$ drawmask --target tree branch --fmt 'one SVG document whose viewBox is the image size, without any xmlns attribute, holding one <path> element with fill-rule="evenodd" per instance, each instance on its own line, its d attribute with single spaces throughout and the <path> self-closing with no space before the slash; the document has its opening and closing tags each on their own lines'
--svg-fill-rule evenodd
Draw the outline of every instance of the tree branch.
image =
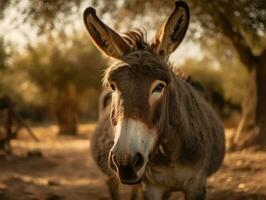
<svg viewBox="0 0 266 200">
<path fill-rule="evenodd" d="M 214 21 L 220 26 L 225 36 L 231 41 L 237 52 L 241 61 L 242 61 L 249 70 L 254 67 L 255 67 L 256 58 L 253 54 L 251 50 L 246 43 L 245 40 L 239 31 L 234 31 L 234 27 L 226 15 L 220 10 L 218 5 L 213 0 L 212 2 L 213 10 L 215 13 Z"/>
</svg>

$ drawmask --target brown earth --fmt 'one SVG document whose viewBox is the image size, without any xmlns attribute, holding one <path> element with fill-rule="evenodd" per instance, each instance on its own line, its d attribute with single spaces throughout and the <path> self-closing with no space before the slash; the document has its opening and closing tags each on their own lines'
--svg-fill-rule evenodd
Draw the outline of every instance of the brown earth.
<svg viewBox="0 0 266 200">
<path fill-rule="evenodd" d="M 39 127 L 32 128 L 41 141 L 37 143 L 31 140 L 25 133 L 21 133 L 19 139 L 12 141 L 13 154 L 9 156 L 0 156 L 0 200 L 101 200 L 110 199 L 104 181 L 104 177 L 98 169 L 91 157 L 89 151 L 89 137 L 95 125 L 80 125 L 80 135 L 76 137 L 59 137 L 55 134 L 57 130 L 55 126 Z M 260 151 L 245 150 L 240 152 L 228 153 L 223 166 L 219 172 L 209 178 L 208 195 L 208 200 L 266 200 L 266 152 Z M 130 193 L 130 188 L 122 185 L 122 199 L 129 199 Z M 179 194 L 174 194 L 170 199 L 178 199 Z"/>
</svg>

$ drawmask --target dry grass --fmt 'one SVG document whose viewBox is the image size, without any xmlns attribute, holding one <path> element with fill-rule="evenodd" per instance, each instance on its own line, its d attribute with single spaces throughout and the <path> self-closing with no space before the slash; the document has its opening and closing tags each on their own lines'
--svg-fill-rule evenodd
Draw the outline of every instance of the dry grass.
<svg viewBox="0 0 266 200">
<path fill-rule="evenodd" d="M 89 138 L 96 124 L 83 124 L 79 126 L 80 133 L 77 137 L 69 136 L 57 136 L 57 127 L 53 125 L 40 127 L 33 127 L 34 132 L 41 142 L 37 143 L 33 141 L 25 131 L 21 132 L 18 139 L 12 141 L 13 155 L 6 157 L 0 157 L 0 200 L 69 200 L 108 199 L 109 197 L 104 181 L 104 177 L 98 169 L 91 157 L 89 151 L 90 142 Z M 233 153 L 227 154 L 224 164 L 221 170 L 213 176 L 209 178 L 208 199 L 217 200 L 248 200 L 253 200 L 266 199 L 266 152 L 241 151 Z M 122 187 L 122 193 L 123 199 L 128 199 L 129 195 L 129 191 L 128 187 Z M 231 137 L 233 133 L 233 128 L 226 131 L 227 138 Z M 171 199 L 178 196 L 174 195 Z"/>
</svg>

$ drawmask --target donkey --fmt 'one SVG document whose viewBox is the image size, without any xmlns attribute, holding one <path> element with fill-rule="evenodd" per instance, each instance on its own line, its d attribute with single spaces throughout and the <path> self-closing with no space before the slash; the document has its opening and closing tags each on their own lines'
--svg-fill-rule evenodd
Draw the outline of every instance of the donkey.
<svg viewBox="0 0 266 200">
<path fill-rule="evenodd" d="M 175 74 L 172 66 L 167 62 L 170 54 L 177 48 L 183 39 L 187 30 L 189 22 L 189 9 L 186 3 L 177 0 L 171 13 L 164 24 L 160 28 L 151 43 L 146 42 L 143 32 L 130 31 L 122 36 L 103 23 L 97 16 L 95 9 L 88 7 L 84 13 L 84 21 L 90 37 L 96 46 L 109 57 L 114 58 L 114 62 L 106 69 L 103 80 L 103 85 L 112 91 L 110 103 L 104 110 L 100 117 L 92 143 L 92 149 L 98 148 L 93 141 L 101 141 L 101 145 L 109 149 L 96 156 L 98 163 L 102 163 L 102 168 L 115 184 L 108 184 L 113 199 L 119 198 L 114 192 L 117 188 L 117 180 L 128 185 L 141 183 L 143 187 L 143 193 L 144 199 L 166 199 L 174 191 L 183 191 L 186 200 L 204 200 L 206 196 L 206 178 L 218 170 L 223 161 L 225 152 L 224 129 L 222 123 L 203 97 L 194 89 L 192 85 Z"/>
</svg>

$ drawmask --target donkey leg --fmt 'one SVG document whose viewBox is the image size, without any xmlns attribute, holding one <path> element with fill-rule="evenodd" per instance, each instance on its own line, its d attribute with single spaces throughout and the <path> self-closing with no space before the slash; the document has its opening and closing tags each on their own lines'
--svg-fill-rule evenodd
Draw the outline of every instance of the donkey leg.
<svg viewBox="0 0 266 200">
<path fill-rule="evenodd" d="M 112 200 L 118 200 L 120 199 L 119 194 L 119 183 L 117 179 L 115 178 L 108 178 L 108 181 L 107 179 L 106 183 L 108 187 L 109 192 Z"/>
<path fill-rule="evenodd" d="M 185 191 L 185 200 L 205 200 L 206 198 L 206 180 L 205 178 L 199 181 L 192 181 L 190 185 L 189 183 L 188 186 L 186 190 Z"/>
</svg>

